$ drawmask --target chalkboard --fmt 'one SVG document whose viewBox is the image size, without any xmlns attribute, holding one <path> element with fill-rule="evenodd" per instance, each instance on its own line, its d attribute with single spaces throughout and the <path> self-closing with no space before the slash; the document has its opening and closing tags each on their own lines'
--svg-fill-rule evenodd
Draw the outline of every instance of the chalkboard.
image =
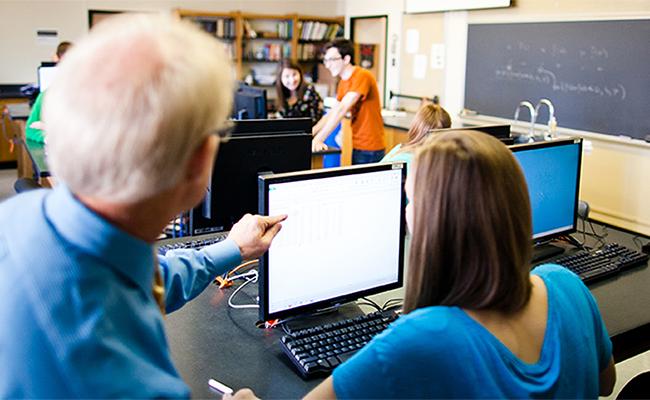
<svg viewBox="0 0 650 400">
<path fill-rule="evenodd" d="M 611 135 L 623 135 L 643 140 L 650 132 L 650 20 L 637 20 L 583 21 L 492 24 L 469 24 L 466 72 L 465 107 L 481 114 L 512 119 L 517 105 L 521 100 L 528 100 L 535 105 L 541 97 L 553 101 L 558 126 Z M 537 122 L 546 123 L 548 114 L 544 106 Z M 520 114 L 528 118 L 528 112 L 522 109 Z"/>
</svg>

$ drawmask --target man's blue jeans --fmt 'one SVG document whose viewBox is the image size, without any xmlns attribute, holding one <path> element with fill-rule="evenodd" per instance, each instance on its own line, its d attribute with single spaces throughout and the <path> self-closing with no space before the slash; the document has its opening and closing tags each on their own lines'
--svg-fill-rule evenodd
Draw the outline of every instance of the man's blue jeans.
<svg viewBox="0 0 650 400">
<path fill-rule="evenodd" d="M 381 161 L 385 155 L 385 150 L 372 151 L 368 151 L 360 150 L 353 149 L 352 156 L 352 165 L 362 164 L 373 163 Z"/>
</svg>

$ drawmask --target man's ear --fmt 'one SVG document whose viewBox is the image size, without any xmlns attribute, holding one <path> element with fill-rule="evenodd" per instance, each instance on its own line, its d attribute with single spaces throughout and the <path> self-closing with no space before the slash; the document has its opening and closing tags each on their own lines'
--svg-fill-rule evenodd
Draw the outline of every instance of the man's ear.
<svg viewBox="0 0 650 400">
<path fill-rule="evenodd" d="M 210 135 L 203 140 L 203 141 L 195 150 L 188 161 L 185 175 L 186 181 L 200 180 L 202 184 L 206 176 L 210 174 L 212 170 L 216 152 L 218 148 L 219 140 L 216 135 Z"/>
<path fill-rule="evenodd" d="M 343 58 L 344 63 L 347 64 L 351 64 L 351 59 L 352 59 L 350 55 L 345 55 Z"/>
</svg>

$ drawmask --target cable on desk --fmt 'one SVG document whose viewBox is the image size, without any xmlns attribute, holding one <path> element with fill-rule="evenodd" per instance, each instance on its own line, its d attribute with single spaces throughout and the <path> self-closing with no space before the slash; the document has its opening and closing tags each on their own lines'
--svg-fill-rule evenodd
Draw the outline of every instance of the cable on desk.
<svg viewBox="0 0 650 400">
<path fill-rule="evenodd" d="M 259 308 L 259 304 L 234 304 L 233 301 L 234 297 L 247 285 L 252 282 L 257 282 L 258 278 L 258 274 L 257 270 L 252 270 L 245 273 L 234 276 L 230 279 L 237 279 L 241 278 L 246 280 L 243 284 L 236 288 L 233 293 L 229 296 L 228 303 L 229 307 L 236 309 L 255 308 Z"/>
<path fill-rule="evenodd" d="M 382 311 L 386 311 L 392 308 L 399 306 L 401 306 L 403 302 L 403 298 L 394 298 L 386 301 L 382 306 Z"/>
<path fill-rule="evenodd" d="M 603 227 L 603 231 L 601 234 L 597 234 L 592 221 L 590 219 L 589 224 L 589 225 L 591 229 L 593 237 L 597 239 L 599 247 L 600 248 L 604 247 L 607 244 L 604 239 L 608 236 L 608 232 L 606 226 Z"/>
<path fill-rule="evenodd" d="M 360 305 L 366 305 L 370 306 L 374 308 L 378 311 L 383 311 L 381 306 L 377 303 L 373 301 L 366 297 L 363 297 L 357 301 L 357 304 Z"/>
<path fill-rule="evenodd" d="M 243 263 L 237 266 L 236 267 L 220 276 L 216 276 L 214 283 L 218 285 L 220 289 L 232 286 L 233 282 L 232 276 L 237 272 L 247 267 L 257 266 L 259 260 L 252 260 Z"/>
</svg>

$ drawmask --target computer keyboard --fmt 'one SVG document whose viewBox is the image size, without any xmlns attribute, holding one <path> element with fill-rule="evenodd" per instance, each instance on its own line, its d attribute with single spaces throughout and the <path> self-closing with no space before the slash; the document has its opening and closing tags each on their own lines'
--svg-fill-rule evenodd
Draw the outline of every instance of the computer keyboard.
<svg viewBox="0 0 650 400">
<path fill-rule="evenodd" d="M 592 282 L 618 273 L 624 270 L 637 265 L 642 264 L 648 261 L 649 256 L 615 243 L 611 243 L 598 250 L 582 250 L 574 254 L 561 257 L 552 261 L 552 262 L 563 266 L 573 271 L 585 282 Z"/>
<path fill-rule="evenodd" d="M 225 240 L 227 237 L 229 232 L 222 232 L 201 236 L 192 236 L 170 239 L 162 240 L 157 243 L 157 252 L 162 255 L 165 255 L 169 250 L 178 249 L 194 249 L 199 250 L 204 247 Z"/>
<path fill-rule="evenodd" d="M 354 318 L 295 331 L 283 336 L 280 342 L 282 349 L 297 368 L 300 374 L 305 378 L 329 374 L 335 367 L 349 358 L 365 345 L 377 334 L 385 329 L 398 316 L 393 312 L 376 312 Z"/>
</svg>

